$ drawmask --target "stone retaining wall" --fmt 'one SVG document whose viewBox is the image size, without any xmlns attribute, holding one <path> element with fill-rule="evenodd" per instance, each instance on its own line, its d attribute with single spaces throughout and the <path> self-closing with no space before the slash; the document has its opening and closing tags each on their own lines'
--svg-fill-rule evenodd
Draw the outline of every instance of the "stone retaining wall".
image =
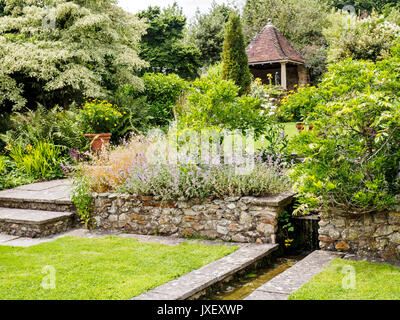
<svg viewBox="0 0 400 320">
<path fill-rule="evenodd" d="M 98 228 L 109 230 L 124 230 L 129 232 L 148 235 L 153 234 L 183 236 L 199 236 L 212 239 L 221 239 L 227 241 L 242 242 L 275 243 L 279 215 L 292 200 L 294 193 L 289 192 L 274 196 L 262 198 L 246 197 L 234 197 L 222 199 L 214 199 L 182 201 L 165 203 L 156 200 L 152 197 L 138 197 L 127 195 L 108 194 L 94 194 L 94 206 L 93 217 Z"/>
<path fill-rule="evenodd" d="M 400 261 L 400 213 L 396 212 L 379 212 L 357 216 L 349 216 L 338 210 L 320 214 L 321 219 L 319 223 L 320 227 L 319 232 L 320 248 L 325 250 L 342 251 L 356 254 L 362 256 L 367 256 L 381 258 L 385 260 Z"/>
<path fill-rule="evenodd" d="M 16 223 L 4 221 L 0 221 L 0 232 L 3 232 L 7 234 L 22 237 L 35 238 L 46 237 L 67 231 L 76 225 L 76 219 L 74 216 L 70 216 L 54 221 L 50 221 L 43 223 L 27 223 L 20 222 Z"/>
</svg>

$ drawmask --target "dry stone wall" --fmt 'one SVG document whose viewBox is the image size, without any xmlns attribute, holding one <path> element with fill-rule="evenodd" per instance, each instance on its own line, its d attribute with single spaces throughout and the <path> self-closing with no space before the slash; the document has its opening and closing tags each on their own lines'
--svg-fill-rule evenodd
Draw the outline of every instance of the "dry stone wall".
<svg viewBox="0 0 400 320">
<path fill-rule="evenodd" d="M 109 230 L 123 230 L 134 233 L 148 235 L 152 234 L 182 236 L 199 236 L 212 239 L 221 239 L 227 241 L 253 243 L 275 243 L 278 223 L 278 217 L 288 204 L 292 203 L 293 193 L 289 192 L 274 196 L 261 198 L 249 197 L 231 197 L 223 199 L 214 199 L 179 201 L 166 203 L 158 201 L 151 197 L 139 197 L 128 195 L 122 195 L 106 193 L 93 195 L 94 199 L 94 206 L 93 217 L 97 228 Z"/>
<path fill-rule="evenodd" d="M 321 249 L 353 253 L 362 256 L 367 256 L 379 258 L 386 260 L 400 261 L 400 213 L 392 211 L 381 212 L 359 215 L 349 215 L 339 210 L 332 209 L 325 213 L 321 213 L 320 218 L 319 240 Z"/>
</svg>

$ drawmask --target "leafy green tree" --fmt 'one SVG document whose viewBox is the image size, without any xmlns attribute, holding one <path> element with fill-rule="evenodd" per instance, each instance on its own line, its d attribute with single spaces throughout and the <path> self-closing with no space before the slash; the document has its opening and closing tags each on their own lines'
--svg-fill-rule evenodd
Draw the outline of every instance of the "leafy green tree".
<svg viewBox="0 0 400 320">
<path fill-rule="evenodd" d="M 5 6 L 5 2 L 4 0 L 0 0 L 0 17 L 4 15 Z"/>
<path fill-rule="evenodd" d="M 301 52 L 306 59 L 306 64 L 310 71 L 311 78 L 312 82 L 317 81 L 322 74 L 326 71 L 326 56 L 325 52 L 326 46 L 326 42 L 322 32 L 327 23 L 326 18 L 329 11 L 328 5 L 320 0 L 247 0 L 243 12 L 243 29 L 247 44 L 254 38 L 270 20 L 297 50 Z"/>
<path fill-rule="evenodd" d="M 177 106 L 177 117 L 179 128 L 190 128 L 200 131 L 205 128 L 215 128 L 233 130 L 240 130 L 244 133 L 249 129 L 254 129 L 256 137 L 259 137 L 265 130 L 270 121 L 269 117 L 263 112 L 260 99 L 250 96 L 239 96 L 239 90 L 241 89 L 230 80 L 223 80 L 221 66 L 214 66 L 209 69 L 206 75 L 202 76 L 194 81 L 188 91 L 185 101 Z"/>
<path fill-rule="evenodd" d="M 357 13 L 361 13 L 365 11 L 370 12 L 374 10 L 381 11 L 388 6 L 394 7 L 398 5 L 398 0 L 323 0 L 330 6 L 339 9 L 343 9 L 345 6 L 350 5 L 354 7 Z"/>
<path fill-rule="evenodd" d="M 55 105 L 66 106 L 73 102 L 81 102 L 83 97 L 106 98 L 120 85 L 128 83 L 139 89 L 144 87 L 142 81 L 133 74 L 147 64 L 137 56 L 138 43 L 145 30 L 145 23 L 117 6 L 115 0 L 78 0 L 74 1 L 60 0 L 53 2 L 50 8 L 45 2 L 38 0 L 5 0 L 5 16 L 0 17 L 0 105 L 2 110 L 19 109 L 23 107 L 36 108 L 37 102 L 49 108 Z"/>
<path fill-rule="evenodd" d="M 149 63 L 150 67 L 145 70 L 154 73 L 175 73 L 186 79 L 191 79 L 197 77 L 200 64 L 200 51 L 192 44 L 184 43 L 184 30 L 186 23 L 186 19 L 178 5 L 175 2 L 173 5 L 162 10 L 158 7 L 150 7 L 145 11 L 140 12 L 137 16 L 140 18 L 147 19 L 148 25 L 147 33 L 142 37 L 140 57 Z"/>
<path fill-rule="evenodd" d="M 400 60 L 400 44 L 391 50 L 393 55 L 377 62 L 347 59 L 330 65 L 329 70 L 320 84 L 310 92 L 300 92 L 295 95 L 301 96 L 297 100 L 314 107 L 304 121 L 315 126 L 312 132 L 304 132 L 292 140 L 292 148 L 305 157 L 305 161 L 297 165 L 293 173 L 293 180 L 300 193 L 303 205 L 300 209 L 308 209 L 322 206 L 326 208 L 334 206 L 350 214 L 359 214 L 384 209 L 399 201 L 400 183 L 399 173 L 400 161 L 400 151 L 398 147 L 400 140 L 400 118 L 399 114 L 400 96 L 400 75 L 398 67 Z"/>
<path fill-rule="evenodd" d="M 201 53 L 201 63 L 206 66 L 212 65 L 220 61 L 221 59 L 222 48 L 224 39 L 224 27 L 229 18 L 230 13 L 234 10 L 231 7 L 225 4 L 218 5 L 214 0 L 209 11 L 209 12 L 203 14 L 197 11 L 194 21 L 190 26 L 188 34 L 189 41 L 193 42 L 200 51 Z"/>
<path fill-rule="evenodd" d="M 248 60 L 244 38 L 240 18 L 235 12 L 230 17 L 228 23 L 226 24 L 222 56 L 222 75 L 224 80 L 232 80 L 239 88 L 239 94 L 242 95 L 248 93 L 251 83 L 251 75 L 249 69 Z"/>
</svg>

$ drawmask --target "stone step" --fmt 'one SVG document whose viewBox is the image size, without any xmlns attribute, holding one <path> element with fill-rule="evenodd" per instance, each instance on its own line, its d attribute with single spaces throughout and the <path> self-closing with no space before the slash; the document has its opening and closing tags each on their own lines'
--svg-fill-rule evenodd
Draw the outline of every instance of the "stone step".
<svg viewBox="0 0 400 320">
<path fill-rule="evenodd" d="M 73 201 L 67 200 L 50 200 L 44 199 L 22 198 L 0 197 L 0 207 L 7 208 L 21 209 L 40 210 L 46 211 L 65 212 L 75 212 L 75 207 L 72 202 Z"/>
<path fill-rule="evenodd" d="M 33 238 L 43 237 L 67 231 L 74 226 L 76 222 L 76 218 L 74 212 L 65 212 L 49 211 L 25 209 L 20 209 L 0 207 L 0 232 L 3 232 L 9 235 Z"/>
<path fill-rule="evenodd" d="M 23 209 L 42 210 L 46 211 L 69 212 L 76 211 L 70 197 L 71 189 L 71 182 L 67 180 L 55 180 L 57 181 L 44 182 L 21 186 L 13 189 L 0 191 L 0 207 Z"/>
</svg>

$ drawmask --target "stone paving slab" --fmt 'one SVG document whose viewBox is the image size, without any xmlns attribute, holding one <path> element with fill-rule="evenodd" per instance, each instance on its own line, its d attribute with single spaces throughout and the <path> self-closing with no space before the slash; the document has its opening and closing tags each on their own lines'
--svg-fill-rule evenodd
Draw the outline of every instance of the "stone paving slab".
<svg viewBox="0 0 400 320">
<path fill-rule="evenodd" d="M 68 180 L 56 180 L 54 181 L 44 182 L 21 186 L 16 188 L 0 191 L 0 200 L 9 200 L 11 199 L 16 201 L 20 200 L 29 201 L 54 202 L 66 202 L 70 203 L 71 195 L 70 196 L 72 181 Z"/>
<path fill-rule="evenodd" d="M 204 289 L 234 274 L 270 254 L 277 249 L 279 245 L 275 244 L 248 244 L 231 254 L 207 265 L 199 269 L 189 273 L 177 279 L 149 291 L 133 299 L 134 300 L 184 300 L 190 298 Z"/>
<path fill-rule="evenodd" d="M 56 212 L 50 211 L 32 210 L 24 209 L 2 208 L 0 206 L 0 221 L 3 222 L 13 223 L 36 224 L 44 224 L 50 222 L 59 220 L 63 218 L 70 217 L 74 215 L 74 213 L 68 212 Z"/>
<path fill-rule="evenodd" d="M 331 261 L 337 258 L 342 258 L 344 254 L 319 250 L 312 253 L 289 269 L 274 278 L 257 289 L 244 300 L 286 300 L 290 294 L 297 290 L 312 279 L 316 275 L 322 271 Z"/>
<path fill-rule="evenodd" d="M 63 179 L 59 180 L 54 180 L 46 182 L 41 182 L 20 186 L 13 189 L 14 190 L 37 191 L 41 191 L 59 187 L 71 187 L 72 183 L 72 181 L 67 179 Z"/>
</svg>

